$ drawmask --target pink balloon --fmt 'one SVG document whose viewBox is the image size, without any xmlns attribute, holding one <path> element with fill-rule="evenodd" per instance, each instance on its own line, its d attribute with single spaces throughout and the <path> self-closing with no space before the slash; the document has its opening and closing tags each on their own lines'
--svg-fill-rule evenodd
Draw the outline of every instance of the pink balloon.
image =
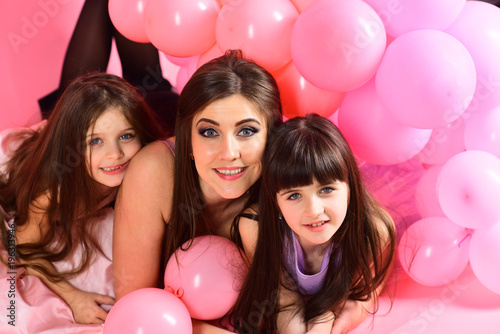
<svg viewBox="0 0 500 334">
<path fill-rule="evenodd" d="M 459 40 L 467 49 L 474 61 L 477 74 L 477 85 L 474 94 L 474 98 L 467 112 L 478 112 L 482 110 L 488 111 L 500 105 L 500 91 L 498 83 L 500 80 L 500 67 L 497 62 L 500 58 L 500 8 L 484 1 L 466 1 L 465 5 L 459 16 L 445 31 Z"/>
<path fill-rule="evenodd" d="M 148 36 L 152 43 L 161 51 L 167 54 L 178 57 L 189 57 L 201 54 L 210 48 L 215 42 L 215 24 L 220 8 L 217 0 L 149 0 L 145 12 L 145 29 Z"/>
<path fill-rule="evenodd" d="M 445 163 L 448 159 L 461 152 L 465 151 L 464 135 L 465 127 L 465 122 L 461 116 L 458 119 L 442 127 L 435 128 L 432 130 L 432 134 L 427 144 L 416 156 L 417 159 L 423 163 L 431 165 L 440 165 Z"/>
<path fill-rule="evenodd" d="M 146 33 L 144 23 L 144 13 L 148 0 L 109 0 L 108 5 L 108 9 L 111 20 L 113 24 L 120 33 L 130 40 L 141 43 L 148 43 L 149 39 Z"/>
<path fill-rule="evenodd" d="M 438 165 L 432 167 L 425 171 L 419 180 L 416 186 L 415 195 L 417 209 L 419 213 L 423 217 L 446 217 L 440 206 L 437 195 L 437 180 L 442 166 Z"/>
<path fill-rule="evenodd" d="M 307 81 L 297 70 L 293 62 L 290 63 L 275 73 L 274 73 L 281 95 L 283 109 L 283 113 L 290 118 L 298 116 L 304 116 L 309 113 L 315 113 L 327 117 L 333 114 L 340 106 L 345 95 L 345 92 L 338 92 L 326 91 L 316 87 Z"/>
<path fill-rule="evenodd" d="M 445 33 L 435 30 L 420 30 L 408 33 L 396 39 L 388 46 L 376 75 L 376 82 L 377 92 L 383 105 L 402 123 L 419 128 L 429 128 L 442 127 L 455 120 L 462 115 L 468 106 L 476 86 L 476 74 L 474 64 L 466 48 L 455 38 Z"/>
<path fill-rule="evenodd" d="M 223 55 L 225 53 L 220 50 L 220 49 L 217 43 L 214 46 L 199 56 L 198 62 L 197 63 L 197 67 L 199 67 L 213 59 Z"/>
<path fill-rule="evenodd" d="M 373 7 L 384 23 L 388 33 L 395 37 L 399 37 L 403 34 L 413 30 L 428 29 L 442 30 L 448 27 L 457 17 L 465 5 L 466 0 L 420 0 L 416 1 L 410 0 L 366 0 L 364 1 Z"/>
<path fill-rule="evenodd" d="M 480 282 L 486 287 L 495 293 L 500 294 L 500 222 L 498 222 L 491 227 L 484 229 L 478 229 L 473 232 L 470 244 L 470 251 L 469 258 L 472 270 Z"/>
<path fill-rule="evenodd" d="M 197 55 L 189 57 L 177 57 L 166 54 L 165 53 L 165 57 L 172 63 L 181 67 L 188 67 L 192 66 L 193 63 L 196 64 L 199 58 L 199 55 Z"/>
<path fill-rule="evenodd" d="M 299 12 L 299 13 L 303 12 L 306 8 L 316 1 L 317 0 L 289 0 L 292 2 Z"/>
<path fill-rule="evenodd" d="M 180 298 L 187 308 L 192 318 L 206 320 L 219 319 L 227 313 L 236 301 L 242 283 L 247 272 L 247 265 L 243 259 L 236 245 L 228 239 L 218 236 L 202 236 L 194 239 L 190 248 L 185 251 L 180 250 L 176 251 L 177 259 L 174 255 L 168 261 L 165 272 L 165 287 L 182 292 Z"/>
<path fill-rule="evenodd" d="M 192 324 L 190 315 L 182 302 L 177 297 L 170 293 L 161 289 L 153 288 L 145 288 L 131 292 L 116 302 L 107 316 L 103 330 L 103 334 L 161 334 L 165 333 L 188 334 L 192 334 Z"/>
<path fill-rule="evenodd" d="M 429 140 L 432 130 L 411 128 L 396 121 L 392 115 L 382 106 L 376 93 L 374 79 L 359 89 L 347 93 L 339 110 L 339 124 L 340 128 L 347 138 L 355 154 L 360 158 L 370 163 L 380 165 L 391 165 L 406 161 L 419 153 Z"/>
<path fill-rule="evenodd" d="M 386 47 L 386 33 L 380 18 L 371 7 L 361 0 L 340 1 L 320 0 L 312 4 L 301 13 L 292 31 L 291 44 L 292 59 L 300 73 L 310 82 L 321 89 L 342 92 L 350 91 L 363 85 L 375 74 Z"/>
<path fill-rule="evenodd" d="M 242 49 L 247 57 L 253 60 L 271 72 L 277 70 L 285 65 L 291 60 L 290 45 L 291 32 L 298 15 L 297 10 L 290 1 L 286 0 L 248 0 L 246 1 L 230 1 L 224 4 L 217 19 L 216 28 L 216 40 L 221 50 L 234 49 Z"/>
<path fill-rule="evenodd" d="M 499 197 L 500 199 L 500 159 L 490 153 L 474 150 L 460 153 L 448 160 L 443 166 L 439 176 L 437 186 L 439 203 L 446 216 L 455 223 L 461 226 L 471 228 L 487 228 L 500 220 Z"/>
<path fill-rule="evenodd" d="M 418 283 L 427 286 L 441 286 L 449 283 L 458 277 L 463 271 L 468 264 L 470 236 L 470 232 L 466 229 L 455 224 L 445 217 L 429 217 L 417 221 L 410 226 L 402 235 L 398 249 L 398 254 L 403 268 L 412 279 Z"/>
<path fill-rule="evenodd" d="M 469 150 L 480 150 L 488 152 L 500 158 L 500 106 L 488 112 L 475 113 L 471 115 L 466 124 L 464 133 L 465 147 Z"/>
</svg>

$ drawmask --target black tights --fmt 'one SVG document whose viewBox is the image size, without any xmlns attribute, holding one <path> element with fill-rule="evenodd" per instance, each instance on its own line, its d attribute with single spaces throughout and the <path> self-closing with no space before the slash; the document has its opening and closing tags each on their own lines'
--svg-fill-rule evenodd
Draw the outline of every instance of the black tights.
<svg viewBox="0 0 500 334">
<path fill-rule="evenodd" d="M 97 71 L 106 72 L 111 52 L 112 41 L 114 37 L 121 64 L 123 78 L 135 86 L 158 116 L 162 124 L 167 131 L 173 133 L 177 105 L 178 95 L 171 90 L 171 85 L 162 75 L 158 51 L 152 44 L 134 42 L 126 38 L 116 30 L 111 21 L 108 11 L 108 1 L 100 0 L 86 0 L 83 6 L 65 55 L 59 86 L 57 90 L 39 100 L 43 119 L 48 118 L 58 98 L 71 81 L 80 75 L 85 73 Z"/>
</svg>

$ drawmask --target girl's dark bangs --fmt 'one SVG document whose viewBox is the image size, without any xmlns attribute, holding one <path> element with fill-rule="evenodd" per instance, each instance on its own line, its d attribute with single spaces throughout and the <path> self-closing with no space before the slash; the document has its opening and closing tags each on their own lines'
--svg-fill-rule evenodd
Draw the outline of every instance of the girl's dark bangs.
<svg viewBox="0 0 500 334">
<path fill-rule="evenodd" d="M 295 143 L 290 142 L 291 138 L 284 142 L 282 147 L 287 147 L 291 150 L 282 149 L 277 151 L 273 158 L 269 162 L 269 174 L 267 180 L 272 188 L 277 192 L 288 189 L 311 185 L 315 180 L 322 184 L 328 184 L 335 180 L 348 181 L 348 173 L 346 165 L 341 156 L 339 151 L 331 142 L 320 140 L 324 138 L 308 136 L 303 136 L 299 138 L 295 138 Z"/>
</svg>

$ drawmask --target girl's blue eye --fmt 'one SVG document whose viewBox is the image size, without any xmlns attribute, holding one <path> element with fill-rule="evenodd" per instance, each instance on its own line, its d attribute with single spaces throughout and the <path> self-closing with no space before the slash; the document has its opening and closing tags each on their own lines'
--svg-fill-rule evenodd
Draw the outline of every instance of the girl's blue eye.
<svg viewBox="0 0 500 334">
<path fill-rule="evenodd" d="M 211 138 L 217 136 L 217 132 L 212 128 L 203 128 L 205 129 L 201 129 L 198 131 L 200 135 L 204 136 L 202 137 Z"/>
<path fill-rule="evenodd" d="M 331 193 L 334 189 L 330 187 L 325 187 L 323 188 L 322 188 L 320 192 L 323 193 Z"/>
<path fill-rule="evenodd" d="M 238 133 L 244 137 L 248 137 L 252 136 L 257 133 L 259 132 L 259 130 L 253 127 L 243 127 Z"/>
<path fill-rule="evenodd" d="M 103 142 L 102 141 L 100 138 L 96 138 L 92 139 L 89 143 L 89 145 L 94 146 L 99 144 Z"/>
<path fill-rule="evenodd" d="M 130 133 L 125 133 L 127 134 L 124 134 L 121 136 L 120 137 L 121 140 L 124 140 L 134 138 L 134 135 Z"/>
<path fill-rule="evenodd" d="M 295 200 L 299 198 L 300 198 L 300 194 L 296 193 L 291 194 L 288 198 L 290 200 Z"/>
</svg>

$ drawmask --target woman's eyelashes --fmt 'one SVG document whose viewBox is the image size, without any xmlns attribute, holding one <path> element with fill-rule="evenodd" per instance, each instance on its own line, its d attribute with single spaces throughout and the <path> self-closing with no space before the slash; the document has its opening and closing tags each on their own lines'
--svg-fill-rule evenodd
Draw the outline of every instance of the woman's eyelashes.
<svg viewBox="0 0 500 334">
<path fill-rule="evenodd" d="M 257 127 L 246 126 L 238 130 L 237 135 L 243 137 L 250 137 L 254 135 L 260 131 Z M 198 133 L 202 136 L 208 138 L 212 138 L 218 136 L 219 134 L 216 129 L 210 127 L 199 128 Z"/>
</svg>

